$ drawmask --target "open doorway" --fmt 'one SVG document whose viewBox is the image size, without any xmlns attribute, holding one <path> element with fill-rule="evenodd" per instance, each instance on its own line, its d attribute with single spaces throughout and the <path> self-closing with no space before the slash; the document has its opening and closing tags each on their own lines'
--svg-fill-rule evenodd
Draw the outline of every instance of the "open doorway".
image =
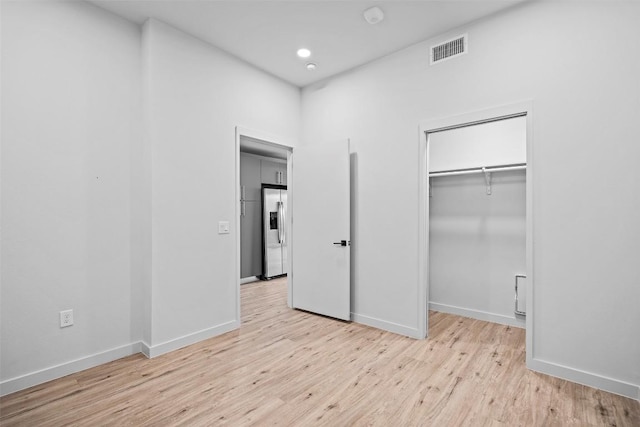
<svg viewBox="0 0 640 427">
<path fill-rule="evenodd" d="M 266 134 L 237 127 L 236 132 L 236 215 L 233 228 L 236 236 L 236 273 L 237 287 L 236 300 L 237 326 L 241 326 L 241 275 L 241 214 L 247 214 L 243 201 L 248 202 L 251 195 L 241 185 L 241 173 L 240 162 L 242 155 L 263 156 L 272 164 L 274 157 L 286 155 L 286 170 L 282 169 L 282 157 L 276 169 L 269 174 L 276 179 L 275 184 L 260 183 L 260 188 L 284 190 L 286 180 L 286 196 L 279 195 L 280 207 L 286 204 L 284 213 L 276 209 L 263 213 L 261 222 L 275 235 L 283 231 L 285 235 L 279 237 L 286 242 L 286 248 L 281 254 L 289 264 L 289 270 L 286 276 L 279 274 L 281 282 L 286 277 L 286 303 L 289 307 L 349 321 L 351 315 L 350 304 L 350 156 L 348 140 L 338 140 L 316 145 L 295 148 L 295 181 L 293 176 L 294 150 L 293 145 Z M 254 271 L 247 273 L 249 280 L 255 280 L 258 275 Z M 284 228 L 277 227 L 271 228 L 271 216 L 277 224 L 283 224 Z M 294 231 L 293 222 L 294 214 L 296 227 Z"/>
<path fill-rule="evenodd" d="M 278 283 L 287 282 L 287 302 L 290 307 L 290 289 L 287 277 L 289 269 L 290 249 L 288 243 L 290 224 L 287 217 L 288 187 L 290 172 L 290 161 L 292 146 L 284 143 L 279 138 L 259 132 L 238 127 L 236 131 L 236 177 L 237 211 L 236 224 L 237 262 L 237 318 L 240 323 L 241 312 L 240 287 L 245 284 L 276 279 Z"/>
<path fill-rule="evenodd" d="M 515 117 L 430 133 L 428 139 L 429 193 L 429 308 L 433 311 L 442 312 L 524 328 L 525 310 L 514 306 L 523 302 L 526 282 L 526 117 Z"/>
<path fill-rule="evenodd" d="M 421 185 L 420 234 L 420 268 L 424 307 L 424 336 L 428 335 L 429 309 L 487 321 L 525 328 L 527 364 L 531 358 L 533 302 L 531 193 L 531 109 L 528 103 L 423 123 L 421 127 L 420 164 Z"/>
</svg>

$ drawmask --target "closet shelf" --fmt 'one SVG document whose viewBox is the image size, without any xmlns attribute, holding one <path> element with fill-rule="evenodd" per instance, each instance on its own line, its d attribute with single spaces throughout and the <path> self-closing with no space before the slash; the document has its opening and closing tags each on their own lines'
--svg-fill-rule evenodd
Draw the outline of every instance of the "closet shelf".
<svg viewBox="0 0 640 427">
<path fill-rule="evenodd" d="M 480 167 L 464 169 L 460 169 L 439 171 L 430 172 L 428 177 L 436 177 L 447 176 L 462 175 L 480 173 L 488 173 L 506 171 L 519 170 L 526 169 L 526 163 L 519 163 L 517 164 L 512 164 L 495 166 L 485 167 Z"/>
</svg>

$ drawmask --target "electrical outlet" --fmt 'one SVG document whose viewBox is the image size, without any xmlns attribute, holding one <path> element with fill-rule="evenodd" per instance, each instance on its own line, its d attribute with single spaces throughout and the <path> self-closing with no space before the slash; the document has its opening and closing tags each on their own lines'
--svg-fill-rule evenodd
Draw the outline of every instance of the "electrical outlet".
<svg viewBox="0 0 640 427">
<path fill-rule="evenodd" d="M 62 328 L 70 326 L 72 326 L 74 322 L 73 317 L 73 310 L 63 310 L 65 311 L 60 311 L 59 316 L 60 314 L 60 327 Z"/>
</svg>

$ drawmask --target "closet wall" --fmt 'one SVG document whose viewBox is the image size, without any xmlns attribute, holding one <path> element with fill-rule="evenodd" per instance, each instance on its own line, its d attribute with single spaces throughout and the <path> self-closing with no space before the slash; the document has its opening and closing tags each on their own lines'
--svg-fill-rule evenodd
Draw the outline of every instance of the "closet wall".
<svg viewBox="0 0 640 427">
<path fill-rule="evenodd" d="M 429 269 L 430 291 L 430 308 L 439 311 L 450 312 L 480 319 L 524 327 L 524 319 L 514 314 L 514 274 L 526 274 L 525 251 L 525 171 L 493 173 L 492 195 L 486 195 L 484 177 L 480 174 L 436 178 L 432 180 L 432 197 L 430 201 L 430 220 L 429 224 L 430 252 Z"/>
<path fill-rule="evenodd" d="M 430 178 L 431 190 L 429 205 L 429 258 L 430 308 L 439 311 L 450 312 L 484 320 L 524 327 L 524 317 L 514 315 L 515 274 L 526 274 L 526 215 L 525 170 L 491 172 L 491 194 L 487 195 L 487 187 L 483 173 Z M 432 134 L 429 140 L 429 162 L 430 172 L 436 171 L 526 163 L 526 125 L 524 117 Z"/>
</svg>

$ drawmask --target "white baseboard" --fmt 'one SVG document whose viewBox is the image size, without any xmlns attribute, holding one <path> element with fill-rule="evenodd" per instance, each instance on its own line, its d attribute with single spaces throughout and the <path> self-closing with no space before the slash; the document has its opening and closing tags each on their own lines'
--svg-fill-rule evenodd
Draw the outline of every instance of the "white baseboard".
<svg viewBox="0 0 640 427">
<path fill-rule="evenodd" d="M 146 343 L 142 343 L 141 352 L 150 358 L 153 358 L 178 349 L 222 334 L 231 331 L 240 327 L 240 322 L 236 320 L 234 320 L 209 328 L 199 331 L 174 339 L 156 345 L 150 346 Z"/>
<path fill-rule="evenodd" d="M 94 354 L 30 373 L 6 380 L 0 382 L 0 396 L 2 396 L 62 377 L 74 373 L 132 355 L 140 352 L 141 348 L 140 343 L 132 343 L 126 345 Z"/>
<path fill-rule="evenodd" d="M 230 331 L 238 328 L 241 324 L 235 320 L 156 345 L 152 347 L 143 341 L 133 343 L 77 359 L 0 382 L 0 396 L 2 396 L 37 385 L 97 366 L 138 353 L 142 353 L 149 358 L 156 357 L 160 355 Z"/>
<path fill-rule="evenodd" d="M 351 317 L 352 321 L 376 328 L 417 339 L 421 339 L 419 331 L 415 328 L 406 326 L 359 314 L 351 312 Z"/>
<path fill-rule="evenodd" d="M 640 386 L 587 372 L 534 358 L 528 363 L 527 367 L 532 370 L 540 373 L 564 379 L 576 383 L 591 387 L 640 401 Z"/>
<path fill-rule="evenodd" d="M 141 353 L 148 358 L 151 358 L 150 354 L 151 352 L 150 348 L 152 347 L 148 344 L 143 340 L 144 341 L 140 341 L 140 353 Z"/>
<path fill-rule="evenodd" d="M 443 304 L 431 302 L 429 304 L 429 309 L 434 311 L 448 313 L 485 321 L 521 328 L 525 328 L 525 322 L 524 317 L 522 320 L 502 315 L 476 310 Z"/>
</svg>

